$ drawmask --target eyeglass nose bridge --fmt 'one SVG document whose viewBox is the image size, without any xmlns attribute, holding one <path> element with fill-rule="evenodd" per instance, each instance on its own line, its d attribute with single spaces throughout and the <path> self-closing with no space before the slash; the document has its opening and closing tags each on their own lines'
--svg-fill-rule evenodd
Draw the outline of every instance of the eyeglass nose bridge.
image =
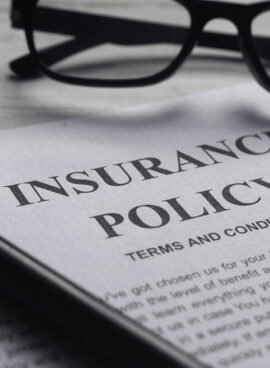
<svg viewBox="0 0 270 368">
<path fill-rule="evenodd" d="M 250 27 L 252 19 L 252 8 L 245 4 L 238 4 L 221 2 L 201 1 L 197 1 L 197 11 L 199 15 L 199 19 L 197 19 L 197 28 L 196 26 L 197 39 L 202 34 L 205 27 L 210 21 L 217 19 L 223 19 L 228 21 L 234 25 L 238 31 L 239 47 L 245 58 L 248 67 L 251 73 L 260 85 L 270 92 L 270 79 L 261 64 L 258 56 L 254 48 L 253 42 L 251 40 Z"/>
<path fill-rule="evenodd" d="M 217 19 L 223 19 L 228 21 L 232 23 L 237 29 L 240 34 L 242 30 L 246 25 L 244 21 L 248 19 L 249 9 L 247 5 L 243 4 L 239 4 L 220 2 L 202 1 L 197 2 L 197 10 L 200 15 L 200 26 L 201 30 L 211 21 Z"/>
</svg>

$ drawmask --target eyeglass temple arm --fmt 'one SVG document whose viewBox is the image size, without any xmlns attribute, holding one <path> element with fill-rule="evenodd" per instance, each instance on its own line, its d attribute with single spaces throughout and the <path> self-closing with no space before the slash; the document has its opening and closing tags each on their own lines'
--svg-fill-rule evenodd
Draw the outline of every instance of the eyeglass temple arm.
<svg viewBox="0 0 270 368">
<path fill-rule="evenodd" d="M 135 45 L 161 43 L 181 44 L 185 41 L 189 31 L 184 27 L 133 20 L 124 19 L 116 17 L 110 17 L 92 14 L 86 14 L 75 12 L 38 7 L 36 13 L 34 29 L 43 32 L 72 36 L 72 40 L 66 41 L 44 49 L 40 51 L 41 60 L 48 66 L 52 65 L 57 62 L 84 50 L 105 43 L 111 43 L 125 45 Z M 198 42 L 198 46 L 236 51 L 240 51 L 237 36 L 211 32 L 203 32 Z M 36 64 L 31 55 L 26 55 L 11 62 L 9 67 L 17 74 L 24 77 L 33 77 L 39 73 L 39 69 Z M 265 46 L 265 44 L 269 45 L 270 38 L 257 37 L 257 46 L 262 57 L 270 60 L 270 48 Z M 13 28 L 23 28 L 21 21 L 13 21 Z"/>
</svg>

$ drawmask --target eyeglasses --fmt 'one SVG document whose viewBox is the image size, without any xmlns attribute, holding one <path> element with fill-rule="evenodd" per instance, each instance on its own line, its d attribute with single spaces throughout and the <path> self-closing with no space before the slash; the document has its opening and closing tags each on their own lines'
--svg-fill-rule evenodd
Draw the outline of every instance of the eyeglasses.
<svg viewBox="0 0 270 368">
<path fill-rule="evenodd" d="M 131 87 L 147 85 L 159 82 L 172 75 L 188 56 L 196 44 L 201 47 L 241 52 L 252 74 L 261 86 L 270 91 L 270 1 L 251 4 L 229 3 L 213 1 L 192 0 L 28 0 L 13 0 L 11 12 L 12 26 L 16 28 L 24 28 L 30 53 L 10 63 L 11 69 L 21 77 L 35 77 L 40 71 L 55 80 L 76 85 L 104 87 Z M 238 30 L 238 36 L 219 32 L 204 31 L 205 24 L 216 18 L 223 18 L 232 22 Z"/>
</svg>

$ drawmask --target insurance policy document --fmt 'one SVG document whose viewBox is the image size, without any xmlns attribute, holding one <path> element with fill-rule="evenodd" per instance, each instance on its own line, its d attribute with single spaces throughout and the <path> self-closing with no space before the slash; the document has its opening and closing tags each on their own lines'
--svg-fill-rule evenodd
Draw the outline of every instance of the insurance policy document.
<svg viewBox="0 0 270 368">
<path fill-rule="evenodd" d="M 0 132 L 0 209 L 1 235 L 37 259 L 118 309 L 139 323 L 192 354 L 202 361 L 217 367 L 253 368 L 255 364 L 261 368 L 269 368 L 270 346 L 270 211 L 270 96 L 256 86 L 248 85 L 239 88 L 196 95 L 111 116 L 54 123 Z M 0 358 L 1 365 L 31 360 L 29 355 L 9 355 L 7 343 Z M 57 367 L 57 362 L 52 360 L 46 365 Z"/>
</svg>

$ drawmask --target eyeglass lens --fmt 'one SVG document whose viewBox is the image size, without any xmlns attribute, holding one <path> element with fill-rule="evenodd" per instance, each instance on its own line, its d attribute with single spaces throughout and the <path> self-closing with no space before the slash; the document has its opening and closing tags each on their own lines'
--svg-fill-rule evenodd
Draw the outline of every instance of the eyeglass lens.
<svg viewBox="0 0 270 368">
<path fill-rule="evenodd" d="M 264 11 L 266 12 L 261 13 L 255 17 L 252 23 L 252 31 L 253 41 L 258 54 L 260 58 L 261 62 L 265 69 L 265 70 L 270 78 L 270 6 L 268 11 Z"/>
<path fill-rule="evenodd" d="M 191 25 L 191 19 L 188 10 L 182 5 L 174 0 L 109 0 L 105 1 L 87 0 L 78 2 L 69 0 L 39 0 L 34 17 L 35 29 L 42 18 L 44 23 L 47 17 L 51 29 L 50 33 L 34 30 L 34 42 L 41 61 L 44 65 L 54 72 L 62 75 L 79 78 L 112 79 L 134 79 L 152 76 L 166 69 L 179 54 L 188 36 Z M 44 49 L 64 53 L 66 57 L 59 56 L 58 61 L 51 66 L 49 55 L 42 53 Z M 46 10 L 53 10 L 54 14 L 49 14 Z"/>
</svg>

